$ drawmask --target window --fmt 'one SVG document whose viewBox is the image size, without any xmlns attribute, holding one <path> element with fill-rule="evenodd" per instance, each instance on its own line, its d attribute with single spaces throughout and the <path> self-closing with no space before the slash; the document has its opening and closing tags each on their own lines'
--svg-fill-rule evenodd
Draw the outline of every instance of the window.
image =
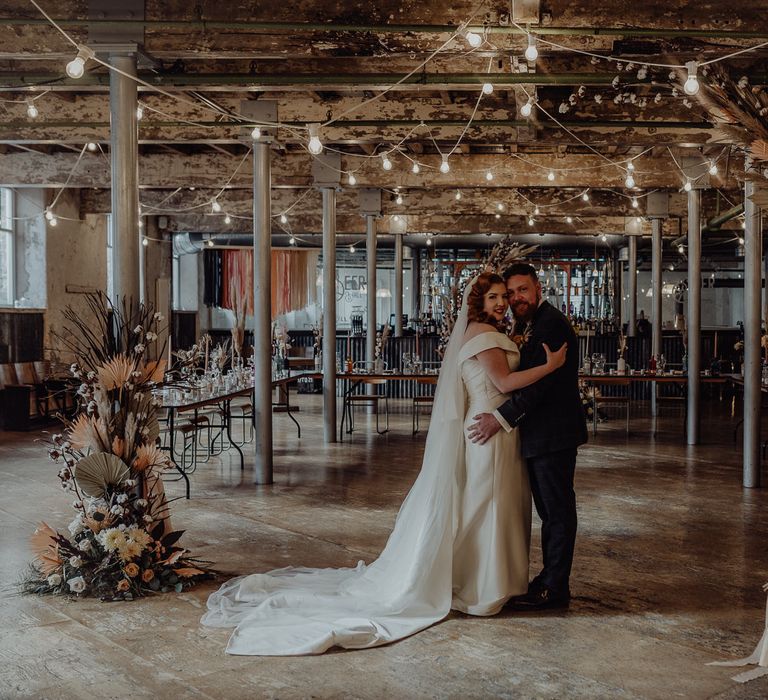
<svg viewBox="0 0 768 700">
<path fill-rule="evenodd" d="M 13 191 L 8 188 L 0 188 L 0 305 L 7 306 L 12 306 L 15 298 L 15 265 L 14 232 Z"/>
</svg>

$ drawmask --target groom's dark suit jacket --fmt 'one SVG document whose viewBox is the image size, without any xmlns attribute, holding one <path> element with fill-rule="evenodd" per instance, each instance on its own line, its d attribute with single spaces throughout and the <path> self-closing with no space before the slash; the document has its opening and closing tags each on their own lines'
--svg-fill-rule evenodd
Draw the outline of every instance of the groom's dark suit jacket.
<svg viewBox="0 0 768 700">
<path fill-rule="evenodd" d="M 576 336 L 567 318 L 548 302 L 543 301 L 534 315 L 531 334 L 521 350 L 521 370 L 544 364 L 547 358 L 541 343 L 547 343 L 551 350 L 558 350 L 564 342 L 568 343 L 565 364 L 536 383 L 510 394 L 508 400 L 496 410 L 509 426 L 520 426 L 523 457 L 531 457 L 576 447 L 587 441 L 587 428 L 578 388 L 578 345 Z"/>
</svg>

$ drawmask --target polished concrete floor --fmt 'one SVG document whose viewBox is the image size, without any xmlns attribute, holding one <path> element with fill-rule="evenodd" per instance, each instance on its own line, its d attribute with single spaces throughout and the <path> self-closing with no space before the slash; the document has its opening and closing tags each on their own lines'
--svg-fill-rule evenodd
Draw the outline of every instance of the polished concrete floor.
<svg viewBox="0 0 768 700">
<path fill-rule="evenodd" d="M 70 500 L 59 488 L 54 466 L 34 434 L 0 433 L 2 573 L 0 607 L 0 698 L 608 698 L 768 698 L 768 678 L 741 685 L 732 682 L 733 669 L 706 666 L 707 661 L 749 654 L 763 630 L 765 598 L 760 586 L 768 580 L 768 490 L 742 490 L 740 448 L 734 445 L 729 403 L 710 400 L 705 407 L 701 446 L 685 447 L 680 413 L 672 410 L 653 427 L 647 414 L 633 418 L 633 432 L 627 437 L 620 418 L 600 426 L 597 437 L 579 453 L 577 478 L 580 524 L 572 586 L 575 598 L 569 611 L 526 615 L 507 612 L 482 620 L 457 614 L 415 636 L 387 647 L 304 658 L 254 658 L 225 656 L 226 631 L 203 628 L 197 623 L 213 583 L 180 595 L 170 594 L 125 604 L 18 596 L 14 584 L 29 558 L 26 541 L 40 518 L 63 529 L 71 518 Z M 320 396 L 300 396 L 302 439 L 285 415 L 275 415 L 275 484 L 253 486 L 248 466 L 243 476 L 231 453 L 200 466 L 192 478 L 193 498 L 174 502 L 174 525 L 187 531 L 182 543 L 229 575 L 288 565 L 343 566 L 374 558 L 384 544 L 398 507 L 418 471 L 424 436 L 411 437 L 407 402 L 395 402 L 391 433 L 380 436 L 362 429 L 342 444 L 323 445 Z M 537 532 L 533 533 L 534 568 L 539 561 Z M 183 495 L 179 483 L 167 484 L 171 495 Z"/>
</svg>

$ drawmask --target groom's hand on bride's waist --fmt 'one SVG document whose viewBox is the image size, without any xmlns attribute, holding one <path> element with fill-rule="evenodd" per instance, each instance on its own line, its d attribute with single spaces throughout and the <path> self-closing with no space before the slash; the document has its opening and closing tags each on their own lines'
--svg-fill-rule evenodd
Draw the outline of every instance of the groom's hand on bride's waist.
<svg viewBox="0 0 768 700">
<path fill-rule="evenodd" d="M 476 422 L 469 426 L 468 431 L 468 437 L 470 441 L 474 443 L 483 444 L 487 441 L 500 430 L 501 426 L 498 420 L 493 414 L 486 413 L 482 413 L 472 417 Z"/>
</svg>

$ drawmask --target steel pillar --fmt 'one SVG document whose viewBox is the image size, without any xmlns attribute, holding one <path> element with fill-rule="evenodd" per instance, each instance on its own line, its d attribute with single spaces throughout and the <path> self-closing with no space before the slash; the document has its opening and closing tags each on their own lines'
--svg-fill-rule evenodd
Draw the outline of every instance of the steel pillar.
<svg viewBox="0 0 768 700">
<path fill-rule="evenodd" d="M 628 237 L 628 251 L 629 255 L 627 284 L 628 302 L 627 337 L 635 337 L 636 333 L 637 307 L 637 237 L 633 235 Z"/>
<path fill-rule="evenodd" d="M 652 277 L 651 281 L 652 295 L 652 354 L 658 358 L 662 353 L 662 229 L 662 219 L 655 217 L 652 221 Z M 657 408 L 656 383 L 654 382 L 652 387 L 651 404 L 652 415 L 657 415 Z"/>
<path fill-rule="evenodd" d="M 337 442 L 336 427 L 337 404 L 336 399 L 336 209 L 336 189 L 331 187 L 322 187 L 323 256 L 323 414 L 324 438 L 326 443 Z"/>
<path fill-rule="evenodd" d="M 688 288 L 687 321 L 688 388 L 687 401 L 687 444 L 695 445 L 699 443 L 700 435 L 700 383 L 701 361 L 701 222 L 700 215 L 701 191 L 694 189 L 688 193 Z"/>
</svg>

